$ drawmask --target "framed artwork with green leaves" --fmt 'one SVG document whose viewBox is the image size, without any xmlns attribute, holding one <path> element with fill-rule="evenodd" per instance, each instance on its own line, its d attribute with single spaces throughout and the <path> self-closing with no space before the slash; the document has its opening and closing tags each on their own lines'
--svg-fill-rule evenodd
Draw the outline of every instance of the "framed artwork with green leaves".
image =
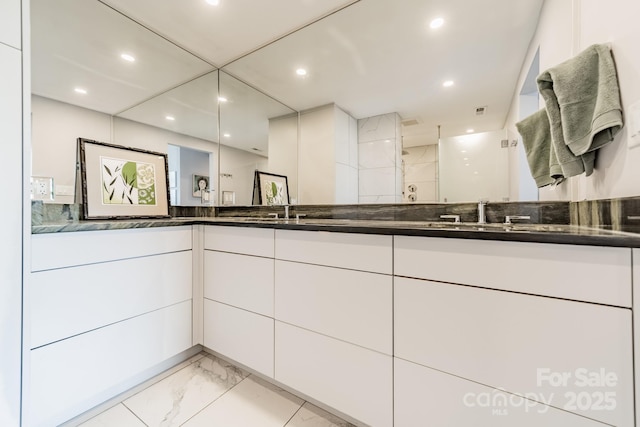
<svg viewBox="0 0 640 427">
<path fill-rule="evenodd" d="M 169 211 L 167 154 L 105 143 L 82 138 L 78 138 L 78 147 L 80 162 L 80 178 L 82 189 L 82 202 L 84 219 L 150 218 L 169 217 Z"/>
<path fill-rule="evenodd" d="M 254 184 L 253 205 L 284 205 L 289 204 L 288 181 L 286 176 L 259 171 L 255 171 Z"/>
</svg>

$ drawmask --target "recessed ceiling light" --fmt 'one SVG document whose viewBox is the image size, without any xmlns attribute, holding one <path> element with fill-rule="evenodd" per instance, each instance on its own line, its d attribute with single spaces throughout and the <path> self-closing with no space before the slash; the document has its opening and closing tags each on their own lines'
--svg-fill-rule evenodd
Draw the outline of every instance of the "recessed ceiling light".
<svg viewBox="0 0 640 427">
<path fill-rule="evenodd" d="M 469 133 L 473 133 L 474 131 L 474 129 L 467 129 L 466 132 Z"/>
<path fill-rule="evenodd" d="M 227 98 L 223 97 L 224 96 L 219 96 L 218 99 L 219 102 L 226 102 L 228 101 Z"/>
<path fill-rule="evenodd" d="M 171 116 L 169 116 L 169 115 L 165 117 L 167 121 L 168 120 L 171 121 L 175 121 L 175 117 Z"/>
<path fill-rule="evenodd" d="M 430 24 L 430 26 L 432 29 L 436 29 L 442 27 L 444 23 L 444 19 L 440 17 L 439 18 L 433 19 Z"/>
<path fill-rule="evenodd" d="M 223 135 L 224 137 L 229 138 L 231 135 L 228 133 L 224 133 Z"/>
<path fill-rule="evenodd" d="M 82 88 L 77 87 L 77 88 L 74 89 L 75 92 L 81 94 L 87 94 L 87 90 Z"/>
<path fill-rule="evenodd" d="M 466 163 L 465 166 L 470 166 L 470 164 L 468 163 Z"/>
<path fill-rule="evenodd" d="M 307 70 L 303 68 L 300 68 L 296 70 L 296 74 L 300 76 L 304 76 L 307 75 Z"/>
<path fill-rule="evenodd" d="M 444 81 L 443 84 L 444 87 L 450 87 L 454 85 L 454 81 L 450 80 L 446 80 L 448 81 Z"/>
<path fill-rule="evenodd" d="M 468 151 L 465 150 L 461 150 L 461 153 L 465 153 Z"/>
<path fill-rule="evenodd" d="M 214 6 L 218 6 L 220 1 L 218 0 L 205 0 L 206 2 L 207 3 Z"/>
<path fill-rule="evenodd" d="M 129 54 L 125 53 L 124 53 L 120 55 L 123 60 L 130 62 L 135 62 L 135 57 Z"/>
</svg>

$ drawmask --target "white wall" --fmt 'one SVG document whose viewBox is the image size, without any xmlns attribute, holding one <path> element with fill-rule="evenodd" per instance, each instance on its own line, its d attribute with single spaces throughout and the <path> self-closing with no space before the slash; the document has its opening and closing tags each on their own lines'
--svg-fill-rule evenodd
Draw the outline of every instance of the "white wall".
<svg viewBox="0 0 640 427">
<path fill-rule="evenodd" d="M 640 61 L 637 44 L 640 39 L 640 26 L 635 22 L 640 14 L 640 2 L 625 0 L 545 0 L 538 28 L 530 46 L 506 125 L 510 129 L 515 130 L 515 124 L 518 120 L 518 102 L 517 98 L 536 50 L 540 47 L 540 71 L 545 70 L 569 59 L 589 46 L 598 43 L 610 43 L 618 73 L 623 109 L 628 112 L 631 105 L 640 100 L 640 80 L 638 76 Z M 640 162 L 640 148 L 628 149 L 629 130 L 627 123 L 611 144 L 599 150 L 594 173 L 589 177 L 581 176 L 572 178 L 557 187 L 546 187 L 540 190 L 540 200 L 565 199 L 578 200 L 633 196 L 639 195 L 640 170 L 637 166 Z"/>
<path fill-rule="evenodd" d="M 336 179 L 335 146 L 334 109 L 333 104 L 322 107 L 302 112 L 300 116 L 300 135 L 298 160 L 299 180 L 299 204 L 335 204 L 335 186 Z"/>
<path fill-rule="evenodd" d="M 23 232 L 29 229 L 23 225 L 23 213 L 22 208 L 25 204 L 23 192 L 23 129 L 28 129 L 28 117 L 23 121 L 23 111 L 28 109 L 28 99 L 23 101 L 23 93 L 28 93 L 30 86 L 27 73 L 23 92 L 23 53 L 25 60 L 24 67 L 29 68 L 28 51 L 23 52 L 21 43 L 21 1 L 11 0 L 0 3 L 0 157 L 3 161 L 3 165 L 0 169 L 0 181 L 6 184 L 2 192 L 3 208 L 0 212 L 0 219 L 3 225 L 0 237 L 0 319 L 0 425 L 9 427 L 18 426 L 20 422 L 22 308 L 22 274 Z"/>
<path fill-rule="evenodd" d="M 222 145 L 221 147 L 220 158 L 224 159 L 220 166 L 220 171 L 221 175 L 220 182 L 220 188 L 221 194 L 225 191 L 231 191 L 235 192 L 235 205 L 252 205 L 254 174 L 255 170 L 265 171 L 268 166 L 268 158 Z M 224 174 L 231 175 L 231 177 L 225 177 Z"/>
<path fill-rule="evenodd" d="M 439 159 L 439 166 L 440 202 L 476 202 L 481 199 L 491 201 L 504 201 L 509 199 L 509 173 L 508 168 L 509 148 L 502 148 L 501 140 L 508 139 L 506 130 L 478 133 L 441 139 L 438 147 Z"/>
<path fill-rule="evenodd" d="M 32 175 L 53 177 L 55 185 L 75 186 L 75 172 L 77 141 L 79 137 L 166 153 L 169 145 L 173 145 L 190 148 L 210 154 L 211 172 L 206 174 L 212 176 L 214 189 L 217 185 L 215 166 L 218 162 L 218 144 L 121 118 L 112 118 L 108 115 L 38 96 L 32 96 L 33 133 Z M 249 205 L 255 165 L 263 161 L 263 157 L 223 146 L 224 170 L 232 171 L 244 168 L 249 164 L 251 168 L 247 196 Z M 73 196 L 56 195 L 54 202 L 59 203 L 74 203 Z M 183 191 L 183 196 L 191 194 Z M 188 187 L 192 186 L 189 179 Z"/>
<path fill-rule="evenodd" d="M 294 204 L 297 200 L 298 186 L 298 150 L 297 146 L 298 136 L 298 116 L 295 114 L 282 117 L 269 119 L 269 133 L 268 148 L 269 152 L 268 165 L 265 171 L 266 172 L 287 176 L 289 196 L 290 202 Z"/>
</svg>

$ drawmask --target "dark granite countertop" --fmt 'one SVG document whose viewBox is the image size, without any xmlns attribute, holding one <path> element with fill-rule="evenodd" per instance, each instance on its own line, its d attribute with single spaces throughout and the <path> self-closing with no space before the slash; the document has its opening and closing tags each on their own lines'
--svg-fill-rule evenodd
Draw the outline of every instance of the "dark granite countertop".
<svg viewBox="0 0 640 427">
<path fill-rule="evenodd" d="M 264 228 L 372 234 L 417 236 L 506 241 L 530 242 L 617 247 L 640 247 L 640 229 L 635 232 L 612 231 L 604 227 L 589 227 L 558 224 L 517 224 L 505 225 L 497 223 L 486 224 L 464 223 L 457 224 L 442 222 L 345 219 L 310 219 L 290 220 L 253 217 L 180 217 L 176 218 L 154 219 L 68 221 L 33 225 L 32 234 L 86 231 L 161 227 L 201 224 Z"/>
</svg>

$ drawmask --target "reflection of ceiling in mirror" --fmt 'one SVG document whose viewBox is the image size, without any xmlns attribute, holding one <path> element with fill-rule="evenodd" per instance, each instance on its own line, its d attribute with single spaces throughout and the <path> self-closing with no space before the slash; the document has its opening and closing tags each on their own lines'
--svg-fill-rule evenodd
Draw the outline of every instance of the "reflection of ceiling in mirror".
<svg viewBox="0 0 640 427">
<path fill-rule="evenodd" d="M 139 122 L 214 142 L 218 142 L 218 71 L 214 71 L 155 97 L 121 113 L 118 116 Z"/>
<path fill-rule="evenodd" d="M 32 93 L 109 114 L 116 113 L 212 69 L 210 65 L 151 32 L 99 2 L 83 0 L 31 0 Z M 125 61 L 120 56 L 127 53 L 136 57 L 134 62 Z M 86 95 L 74 92 L 75 87 L 86 90 Z"/>
<path fill-rule="evenodd" d="M 428 141 L 435 144 L 437 124 L 441 125 L 444 136 L 463 134 L 468 127 L 481 131 L 501 129 L 504 125 L 527 49 L 536 27 L 542 0 L 515 1 L 511 0 L 447 1 L 404 0 L 400 2 L 385 0 L 363 0 L 223 68 L 232 74 L 270 94 L 295 109 L 303 110 L 333 102 L 359 119 L 397 111 L 403 119 L 415 119 L 419 124 L 403 129 L 405 145 L 421 145 Z M 436 31 L 429 29 L 429 21 L 438 16 L 444 17 L 445 24 Z M 300 67 L 308 68 L 306 77 L 296 77 L 293 71 Z M 487 105 L 487 114 L 476 117 L 475 108 Z M 441 83 L 450 79 L 454 81 L 453 87 L 444 88 Z"/>
<path fill-rule="evenodd" d="M 268 148 L 269 120 L 295 113 L 295 111 L 253 88 L 221 71 L 220 76 L 220 96 L 226 100 L 220 103 L 221 142 L 239 149 L 253 152 L 260 155 L 267 156 Z"/>
</svg>

